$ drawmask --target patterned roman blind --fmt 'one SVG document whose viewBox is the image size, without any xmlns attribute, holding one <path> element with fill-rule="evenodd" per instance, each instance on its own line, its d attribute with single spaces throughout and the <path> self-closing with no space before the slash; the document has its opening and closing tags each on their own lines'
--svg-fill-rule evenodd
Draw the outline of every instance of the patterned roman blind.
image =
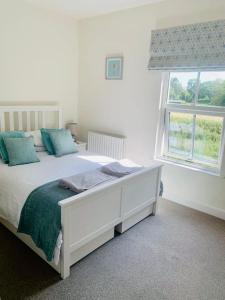
<svg viewBox="0 0 225 300">
<path fill-rule="evenodd" d="M 151 54 L 148 67 L 151 70 L 179 70 L 208 69 L 206 70 L 215 69 L 225 69 L 225 20 L 220 20 L 218 21 L 214 21 L 170 28 L 169 29 L 153 30 L 151 36 Z"/>
</svg>

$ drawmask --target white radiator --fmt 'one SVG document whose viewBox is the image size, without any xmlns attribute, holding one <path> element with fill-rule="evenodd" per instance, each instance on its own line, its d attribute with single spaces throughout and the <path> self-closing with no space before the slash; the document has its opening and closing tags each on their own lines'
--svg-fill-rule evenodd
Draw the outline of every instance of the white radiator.
<svg viewBox="0 0 225 300">
<path fill-rule="evenodd" d="M 107 134 L 89 131 L 88 134 L 88 150 L 95 153 L 108 156 L 119 160 L 125 158 L 125 137 L 119 136 L 114 136 Z"/>
</svg>

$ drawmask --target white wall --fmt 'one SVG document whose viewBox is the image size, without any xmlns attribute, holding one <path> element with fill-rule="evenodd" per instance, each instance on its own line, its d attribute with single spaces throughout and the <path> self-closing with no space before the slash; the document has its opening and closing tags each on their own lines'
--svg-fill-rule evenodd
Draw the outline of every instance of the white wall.
<svg viewBox="0 0 225 300">
<path fill-rule="evenodd" d="M 147 67 L 151 29 L 211 20 L 225 18 L 225 0 L 168 0 L 161 3 L 123 11 L 85 20 L 79 22 L 79 104 L 78 100 L 78 27 L 76 21 L 43 10 L 19 0 L 0 0 L 0 105 L 22 104 L 47 104 L 58 103 L 63 107 L 64 115 L 64 121 L 77 120 L 77 104 L 79 109 L 79 120 L 82 127 L 82 137 L 86 138 L 88 129 L 97 129 L 126 135 L 128 139 L 128 157 L 142 163 L 147 162 L 153 158 L 158 114 L 160 83 L 160 74 L 156 72 L 148 72 Z M 165 192 L 164 196 L 175 201 L 188 204 L 194 207 L 207 210 L 209 206 L 213 208 L 215 214 L 225 215 L 225 180 L 212 176 L 173 166 L 165 166 L 163 174 Z M 120 81 L 105 81 L 105 56 L 114 54 L 124 54 L 124 79 Z"/>
<path fill-rule="evenodd" d="M 72 20 L 43 10 L 22 1 L 14 0 L 0 0 L 0 105 L 25 104 L 50 104 L 57 103 L 62 106 L 64 113 L 64 121 L 76 120 L 77 116 L 78 64 L 78 41 L 77 24 Z"/>
<path fill-rule="evenodd" d="M 158 117 L 160 86 L 160 73 L 147 71 L 147 65 L 148 61 L 151 29 L 160 28 L 211 20 L 225 18 L 225 0 L 170 0 L 160 3 L 110 14 L 81 21 L 79 27 L 79 121 L 82 127 L 82 137 L 87 139 L 87 129 L 103 130 L 126 135 L 128 139 L 128 156 L 133 159 L 142 163 L 147 162 L 153 158 L 154 153 L 156 129 Z M 225 217 L 225 180 L 179 167 L 171 166 L 165 166 L 163 174 L 163 179 L 165 187 L 165 197 L 207 211 L 209 206 L 214 209 L 212 213 Z M 105 73 L 105 56 L 115 54 L 124 54 L 124 79 L 120 81 L 108 81 L 104 79 Z"/>
</svg>

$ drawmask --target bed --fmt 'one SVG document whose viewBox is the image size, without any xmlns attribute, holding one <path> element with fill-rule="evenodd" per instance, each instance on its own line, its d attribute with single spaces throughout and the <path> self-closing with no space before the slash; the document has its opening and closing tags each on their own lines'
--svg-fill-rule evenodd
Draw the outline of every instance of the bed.
<svg viewBox="0 0 225 300">
<path fill-rule="evenodd" d="M 115 230 L 122 233 L 146 217 L 156 213 L 157 202 L 159 193 L 162 165 L 155 162 L 137 172 L 115 180 L 97 186 L 89 190 L 61 201 L 60 200 L 62 233 L 55 250 L 55 257 L 59 257 L 49 263 L 41 249 L 36 247 L 31 238 L 24 234 L 16 233 L 22 207 L 29 194 L 37 187 L 51 181 L 72 175 L 96 169 L 115 160 L 107 157 L 83 151 L 78 153 L 68 155 L 58 158 L 51 156 L 44 152 L 38 153 L 41 163 L 10 167 L 0 162 L 0 222 L 5 226 L 40 256 L 65 279 L 69 276 L 71 266 L 91 252 L 114 237 Z M 55 106 L 27 107 L 0 107 L 0 125 L 1 131 L 8 129 L 12 130 L 16 129 L 25 130 L 37 129 L 51 125 L 45 124 L 51 120 L 57 128 L 62 126 L 62 113 L 60 108 Z M 50 113 L 55 116 L 50 117 Z"/>
</svg>

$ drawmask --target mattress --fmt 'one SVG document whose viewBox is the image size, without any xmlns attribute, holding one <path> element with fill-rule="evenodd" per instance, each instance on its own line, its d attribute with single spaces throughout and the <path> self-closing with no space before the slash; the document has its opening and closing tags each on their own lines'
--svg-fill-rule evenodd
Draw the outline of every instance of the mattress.
<svg viewBox="0 0 225 300">
<path fill-rule="evenodd" d="M 14 166 L 9 168 L 7 164 L 3 164 L 0 159 L 0 217 L 5 219 L 15 227 L 18 228 L 21 211 L 26 200 L 30 193 L 36 188 L 46 183 L 65 177 L 96 169 L 104 165 L 114 161 L 114 159 L 107 157 L 98 155 L 85 151 L 57 158 L 49 155 L 45 152 L 39 152 L 38 155 L 40 162 L 31 164 Z M 58 249 L 54 259 L 55 263 L 57 263 L 59 255 L 59 251 L 62 241 L 62 235 L 60 235 L 56 245 Z"/>
</svg>

